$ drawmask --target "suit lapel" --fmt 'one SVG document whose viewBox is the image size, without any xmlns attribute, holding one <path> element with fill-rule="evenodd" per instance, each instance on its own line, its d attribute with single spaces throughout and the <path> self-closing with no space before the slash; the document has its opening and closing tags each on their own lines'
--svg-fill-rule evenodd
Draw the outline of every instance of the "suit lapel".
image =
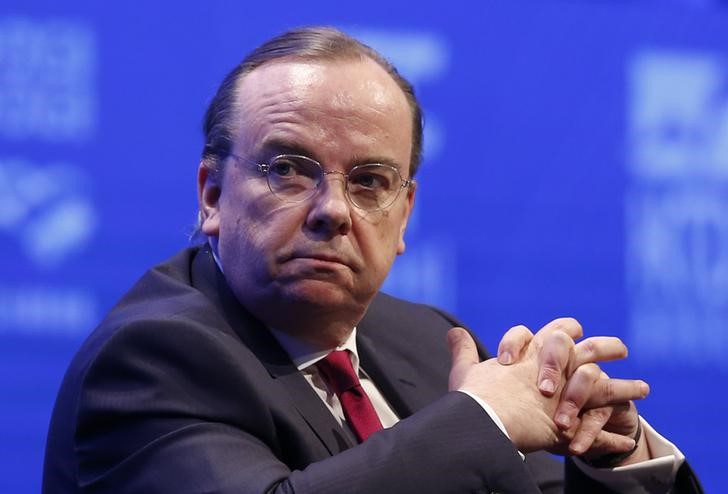
<svg viewBox="0 0 728 494">
<path fill-rule="evenodd" d="M 428 363 L 421 360 L 428 356 L 416 355 L 406 345 L 406 341 L 399 345 L 393 341 L 399 338 L 382 339 L 383 333 L 396 330 L 391 323 L 383 320 L 377 309 L 376 298 L 367 314 L 357 326 L 357 346 L 362 367 L 371 378 L 401 419 L 409 416 L 441 396 L 446 391 L 435 386 L 424 377 L 421 369 Z M 399 337 L 400 341 L 407 339 Z"/>
<path fill-rule="evenodd" d="M 411 394 L 416 396 L 419 386 L 418 379 L 405 367 L 388 353 L 386 348 L 379 348 L 369 335 L 363 330 L 367 327 L 360 324 L 357 333 L 357 344 L 361 365 L 394 410 L 399 418 L 409 417 L 414 412 Z"/>
<path fill-rule="evenodd" d="M 256 342 L 246 341 L 254 352 L 260 350 L 266 352 L 260 361 L 266 368 L 272 377 L 284 388 L 284 392 L 289 396 L 292 404 L 316 435 L 323 442 L 330 454 L 334 455 L 357 444 L 356 440 L 347 429 L 341 427 L 329 410 L 321 400 L 301 373 L 290 360 L 288 356 L 278 343 L 265 328 L 261 326 L 261 332 L 267 336 L 268 341 L 262 342 L 262 338 Z"/>
<path fill-rule="evenodd" d="M 332 456 L 355 445 L 356 441 L 348 430 L 342 428 L 267 328 L 240 305 L 216 264 L 208 246 L 201 249 L 193 262 L 193 285 L 201 291 L 217 306 L 229 325 L 281 387 L 293 406 L 324 445 Z"/>
<path fill-rule="evenodd" d="M 357 441 L 349 430 L 340 426 L 331 413 L 298 370 L 294 372 L 279 375 L 277 380 L 282 384 L 300 414 L 317 436 L 324 444 L 332 456 L 356 445 Z"/>
</svg>

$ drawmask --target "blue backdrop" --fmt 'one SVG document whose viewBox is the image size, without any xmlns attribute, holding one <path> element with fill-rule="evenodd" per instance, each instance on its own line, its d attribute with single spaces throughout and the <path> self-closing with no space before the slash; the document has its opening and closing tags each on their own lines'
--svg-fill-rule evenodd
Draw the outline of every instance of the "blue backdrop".
<svg viewBox="0 0 728 494">
<path fill-rule="evenodd" d="M 702 477 L 708 492 L 721 492 L 720 459 L 728 454 L 728 433 L 723 425 L 728 408 L 724 392 L 728 366 L 728 9 L 704 2 L 610 2 L 522 1 L 486 2 L 466 8 L 426 2 L 415 7 L 374 0 L 363 6 L 333 2 L 257 5 L 221 1 L 184 5 L 179 2 L 66 2 L 5 0 L 0 8 L 0 402 L 0 493 L 38 492 L 46 431 L 56 391 L 71 355 L 115 300 L 150 266 L 186 246 L 196 213 L 195 175 L 201 144 L 200 117 L 220 80 L 247 51 L 274 33 L 299 25 L 330 24 L 345 29 L 383 52 L 414 82 L 426 110 L 426 150 L 406 255 L 399 258 L 385 288 L 400 296 L 441 305 L 459 315 L 494 349 L 503 331 L 521 322 L 535 329 L 559 315 L 577 316 L 588 334 L 617 334 L 631 346 L 629 361 L 606 367 L 612 375 L 645 378 L 653 394 L 638 407 L 654 426 L 680 446 Z"/>
</svg>

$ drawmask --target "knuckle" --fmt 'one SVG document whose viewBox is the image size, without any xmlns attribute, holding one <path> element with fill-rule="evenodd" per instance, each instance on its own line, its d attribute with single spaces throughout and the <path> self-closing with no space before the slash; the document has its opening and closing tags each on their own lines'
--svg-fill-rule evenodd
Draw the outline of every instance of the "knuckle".
<svg viewBox="0 0 728 494">
<path fill-rule="evenodd" d="M 569 335 L 560 330 L 556 330 L 547 335 L 543 345 L 550 349 L 551 352 L 555 352 L 560 355 L 565 350 L 571 351 L 571 349 L 574 345 L 573 341 Z"/>
<path fill-rule="evenodd" d="M 568 324 L 568 322 L 570 318 L 558 318 L 551 322 L 551 324 L 555 330 L 562 330 L 566 328 Z"/>
<path fill-rule="evenodd" d="M 591 418 L 593 422 L 599 425 L 599 428 L 608 421 L 612 414 L 612 407 L 601 407 L 599 408 L 593 409 L 588 412 L 589 417 Z"/>
<path fill-rule="evenodd" d="M 563 345 L 572 346 L 574 345 L 573 340 L 567 333 L 561 330 L 557 330 L 553 333 L 553 337 L 558 340 Z"/>
<path fill-rule="evenodd" d="M 555 320 L 554 322 L 557 328 L 560 329 L 573 330 L 581 335 L 583 329 L 581 325 L 578 320 L 572 317 L 562 317 Z"/>
<path fill-rule="evenodd" d="M 598 352 L 598 346 L 596 341 L 592 338 L 588 338 L 581 342 L 581 348 L 582 352 L 590 359 L 594 359 Z"/>
<path fill-rule="evenodd" d="M 540 380 L 549 379 L 556 383 L 560 381 L 561 377 L 561 373 L 558 369 L 551 365 L 545 364 L 541 369 L 539 377 L 540 377 Z"/>
<path fill-rule="evenodd" d="M 510 328 L 504 335 L 501 341 L 502 344 L 506 344 L 511 345 L 521 344 L 526 341 L 531 333 L 525 326 L 521 325 L 517 325 Z"/>
<path fill-rule="evenodd" d="M 530 333 L 530 331 L 525 325 L 521 324 L 512 327 L 508 330 L 509 332 L 522 333 Z"/>
<path fill-rule="evenodd" d="M 562 412 L 577 412 L 581 409 L 579 405 L 574 399 L 569 397 L 565 397 L 562 401 L 560 407 Z"/>
<path fill-rule="evenodd" d="M 605 381 L 603 390 L 603 394 L 606 401 L 610 402 L 614 400 L 616 393 L 615 385 L 611 379 Z"/>
<path fill-rule="evenodd" d="M 577 368 L 574 373 L 578 379 L 582 379 L 586 381 L 592 382 L 596 381 L 599 377 L 601 370 L 596 364 L 591 363 L 587 364 L 584 364 Z"/>
<path fill-rule="evenodd" d="M 612 443 L 613 439 L 610 434 L 608 434 L 602 431 L 598 431 L 595 437 L 593 444 L 594 448 L 598 450 L 608 450 Z"/>
<path fill-rule="evenodd" d="M 558 367 L 555 362 L 547 362 L 542 365 L 540 373 L 542 377 L 560 377 L 560 371 Z"/>
<path fill-rule="evenodd" d="M 591 442 L 593 442 L 601 431 L 601 428 L 594 427 L 590 427 L 586 426 L 587 427 L 583 427 L 580 431 L 580 435 L 584 436 Z"/>
<path fill-rule="evenodd" d="M 583 366 L 585 372 L 587 376 L 590 380 L 595 381 L 600 377 L 601 371 L 600 367 L 597 364 L 591 363 Z"/>
</svg>

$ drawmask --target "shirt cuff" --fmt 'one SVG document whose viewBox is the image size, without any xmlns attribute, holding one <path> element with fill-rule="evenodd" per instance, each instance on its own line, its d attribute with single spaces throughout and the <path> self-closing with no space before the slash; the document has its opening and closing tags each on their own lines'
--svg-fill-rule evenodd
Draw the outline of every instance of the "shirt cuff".
<svg viewBox="0 0 728 494">
<path fill-rule="evenodd" d="M 463 390 L 457 390 L 460 392 L 465 394 L 469 396 L 479 404 L 489 416 L 491 419 L 508 439 L 511 440 L 511 439 L 503 423 L 495 411 L 483 400 L 477 396 L 470 392 Z M 525 456 L 522 452 L 518 451 L 518 453 L 521 457 L 522 460 L 525 460 Z"/>
<path fill-rule="evenodd" d="M 592 467 L 578 458 L 574 458 L 574 463 L 585 475 L 617 492 L 628 494 L 637 493 L 663 494 L 668 492 L 674 483 L 677 471 L 685 459 L 683 453 L 673 444 L 655 431 L 644 419 L 640 417 L 643 431 L 652 459 L 642 462 L 618 467 L 601 469 Z"/>
</svg>

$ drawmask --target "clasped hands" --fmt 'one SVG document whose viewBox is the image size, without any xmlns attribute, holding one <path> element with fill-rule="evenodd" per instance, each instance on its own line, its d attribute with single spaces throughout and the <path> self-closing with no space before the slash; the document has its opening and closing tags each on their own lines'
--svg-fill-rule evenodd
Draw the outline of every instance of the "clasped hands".
<svg viewBox="0 0 728 494">
<path fill-rule="evenodd" d="M 515 446 L 524 453 L 542 450 L 564 455 L 582 455 L 590 459 L 636 450 L 621 463 L 626 464 L 650 459 L 644 437 L 636 446 L 633 438 L 639 421 L 633 401 L 647 396 L 649 388 L 644 381 L 609 378 L 596 363 L 625 358 L 627 354 L 627 347 L 616 337 L 590 337 L 576 343 L 583 335 L 581 326 L 575 319 L 561 318 L 550 322 L 534 335 L 524 326 L 516 326 L 506 333 L 499 344 L 498 357 L 481 362 L 474 341 L 468 332 L 461 328 L 452 328 L 448 334 L 448 342 L 452 356 L 449 389 L 469 392 L 483 399 L 498 415 Z"/>
</svg>

